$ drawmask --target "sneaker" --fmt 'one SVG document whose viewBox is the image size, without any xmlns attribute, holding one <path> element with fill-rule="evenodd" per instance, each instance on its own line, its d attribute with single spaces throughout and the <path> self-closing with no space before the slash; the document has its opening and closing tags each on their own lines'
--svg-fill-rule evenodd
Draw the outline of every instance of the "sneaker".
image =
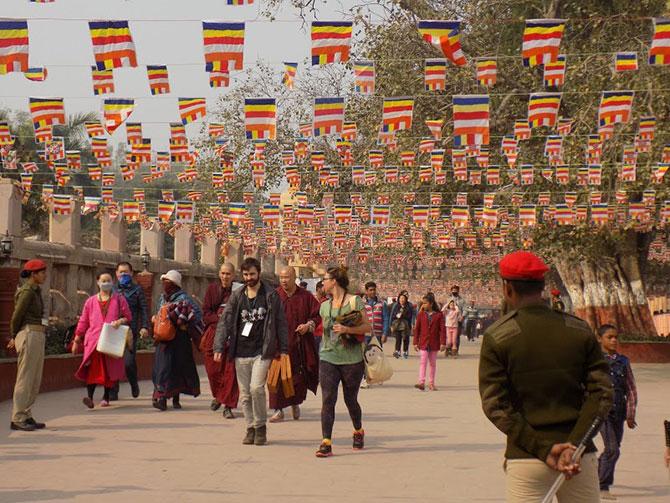
<svg viewBox="0 0 670 503">
<path fill-rule="evenodd" d="M 600 499 L 603 500 L 617 500 L 617 497 L 611 493 L 610 492 L 609 490 L 601 490 L 600 493 Z"/>
<path fill-rule="evenodd" d="M 108 407 L 110 406 L 110 402 L 107 400 L 104 399 L 100 401 L 99 406 L 102 407 Z"/>
<path fill-rule="evenodd" d="M 415 388 L 420 390 L 423 391 L 425 390 L 425 386 L 424 383 L 418 383 L 414 385 Z"/>
<path fill-rule="evenodd" d="M 400 357 L 400 352 L 398 351 L 394 351 L 393 356 L 394 358 L 399 359 Z"/>
<path fill-rule="evenodd" d="M 33 425 L 27 422 L 28 421 L 25 421 L 21 422 L 11 422 L 10 425 L 10 430 L 25 431 L 35 431 L 37 428 Z"/>
<path fill-rule="evenodd" d="M 275 423 L 282 422 L 284 419 L 284 414 L 282 409 L 276 409 L 274 414 L 273 414 L 269 420 L 270 423 Z"/>
<path fill-rule="evenodd" d="M 300 409 L 299 405 L 294 405 L 290 408 L 292 408 L 292 416 L 294 420 L 299 420 L 300 418 Z"/>
<path fill-rule="evenodd" d="M 227 419 L 234 419 L 235 417 L 230 407 L 224 407 L 223 413 L 223 417 Z"/>
<path fill-rule="evenodd" d="M 354 450 L 362 450 L 364 447 L 364 437 L 365 435 L 364 430 L 361 429 L 360 431 L 354 431 L 353 436 L 353 446 L 352 446 Z"/>
<path fill-rule="evenodd" d="M 244 438 L 242 443 L 245 445 L 253 445 L 255 441 L 255 431 L 256 431 L 252 426 L 251 428 L 247 428 L 245 437 Z"/>
<path fill-rule="evenodd" d="M 41 422 L 37 422 L 33 417 L 26 419 L 25 423 L 29 424 L 35 427 L 35 429 L 44 429 L 46 426 L 46 424 Z"/>
<path fill-rule="evenodd" d="M 322 442 L 319 447 L 315 454 L 317 456 L 315 457 L 323 458 L 330 457 L 333 455 L 332 451 L 332 447 L 331 443 Z"/>
<path fill-rule="evenodd" d="M 404 352 L 403 354 L 403 358 L 406 359 L 410 358 L 409 357 L 409 356 L 408 352 Z"/>
<path fill-rule="evenodd" d="M 361 383 L 360 388 L 363 389 L 368 389 L 369 387 L 369 385 L 367 381 L 365 380 Z"/>
<path fill-rule="evenodd" d="M 87 408 L 92 409 L 94 408 L 94 403 L 92 399 L 93 398 L 85 397 L 82 400 L 82 402 Z"/>
<path fill-rule="evenodd" d="M 267 444 L 267 428 L 265 425 L 255 429 L 255 432 L 254 445 L 259 446 L 263 446 Z"/>
<path fill-rule="evenodd" d="M 210 409 L 213 411 L 217 411 L 221 406 L 221 404 L 215 399 L 211 401 L 210 405 Z"/>
</svg>

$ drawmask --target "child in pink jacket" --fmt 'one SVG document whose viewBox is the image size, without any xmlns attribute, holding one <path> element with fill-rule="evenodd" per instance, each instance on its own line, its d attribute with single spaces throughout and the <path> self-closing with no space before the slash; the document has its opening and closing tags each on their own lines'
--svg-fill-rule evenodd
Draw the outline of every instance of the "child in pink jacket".
<svg viewBox="0 0 670 503">
<path fill-rule="evenodd" d="M 457 355 L 457 347 L 458 325 L 461 313 L 458 307 L 452 299 L 442 310 L 445 316 L 445 320 L 447 339 L 447 352 L 450 352 L 455 358 Z"/>
</svg>

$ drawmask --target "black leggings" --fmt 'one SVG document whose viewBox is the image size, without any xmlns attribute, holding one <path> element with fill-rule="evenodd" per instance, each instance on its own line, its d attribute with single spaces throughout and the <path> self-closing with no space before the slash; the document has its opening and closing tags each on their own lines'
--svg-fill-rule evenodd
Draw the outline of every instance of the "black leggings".
<svg viewBox="0 0 670 503">
<path fill-rule="evenodd" d="M 395 339 L 395 351 L 400 353 L 401 347 L 402 343 L 403 350 L 406 354 L 409 350 L 410 331 L 398 331 L 394 333 Z"/>
<path fill-rule="evenodd" d="M 92 399 L 97 385 L 95 384 L 89 384 L 88 386 L 87 384 L 87 390 L 88 396 L 91 400 Z M 103 399 L 109 401 L 111 388 L 109 388 L 105 387 L 104 390 Z"/>
<path fill-rule="evenodd" d="M 365 366 L 363 361 L 355 364 L 341 365 L 335 365 L 321 360 L 320 365 L 320 383 L 322 390 L 322 409 L 321 413 L 322 433 L 324 439 L 331 439 L 335 415 L 335 409 L 340 381 L 342 382 L 345 403 L 349 412 L 354 427 L 357 431 L 362 428 L 362 411 L 357 399 L 361 381 L 363 377 Z"/>
</svg>

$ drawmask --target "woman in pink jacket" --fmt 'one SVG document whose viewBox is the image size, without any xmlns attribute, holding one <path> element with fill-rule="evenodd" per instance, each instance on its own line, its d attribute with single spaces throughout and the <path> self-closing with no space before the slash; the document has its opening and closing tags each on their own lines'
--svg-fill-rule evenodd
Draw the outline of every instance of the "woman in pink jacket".
<svg viewBox="0 0 670 503">
<path fill-rule="evenodd" d="M 100 403 L 101 408 L 109 406 L 109 394 L 115 383 L 125 377 L 124 358 L 115 358 L 98 352 L 96 348 L 104 322 L 116 327 L 128 323 L 132 317 L 127 301 L 123 295 L 113 292 L 113 280 L 110 273 L 100 273 L 97 278 L 99 293 L 88 298 L 84 305 L 75 333 L 72 352 L 76 354 L 81 350 L 83 343 L 83 361 L 74 376 L 87 384 L 87 395 L 82 402 L 90 409 L 94 408 L 93 397 L 97 385 L 102 385 L 104 389 L 103 399 Z"/>
</svg>

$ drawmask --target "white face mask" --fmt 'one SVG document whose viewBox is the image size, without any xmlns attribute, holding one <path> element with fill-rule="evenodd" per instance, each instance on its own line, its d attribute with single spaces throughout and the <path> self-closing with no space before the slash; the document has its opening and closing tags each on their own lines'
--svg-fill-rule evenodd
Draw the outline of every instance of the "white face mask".
<svg viewBox="0 0 670 503">
<path fill-rule="evenodd" d="M 106 292 L 108 292 L 112 290 L 113 288 L 113 283 L 111 282 L 99 282 L 98 285 L 101 291 Z"/>
</svg>

